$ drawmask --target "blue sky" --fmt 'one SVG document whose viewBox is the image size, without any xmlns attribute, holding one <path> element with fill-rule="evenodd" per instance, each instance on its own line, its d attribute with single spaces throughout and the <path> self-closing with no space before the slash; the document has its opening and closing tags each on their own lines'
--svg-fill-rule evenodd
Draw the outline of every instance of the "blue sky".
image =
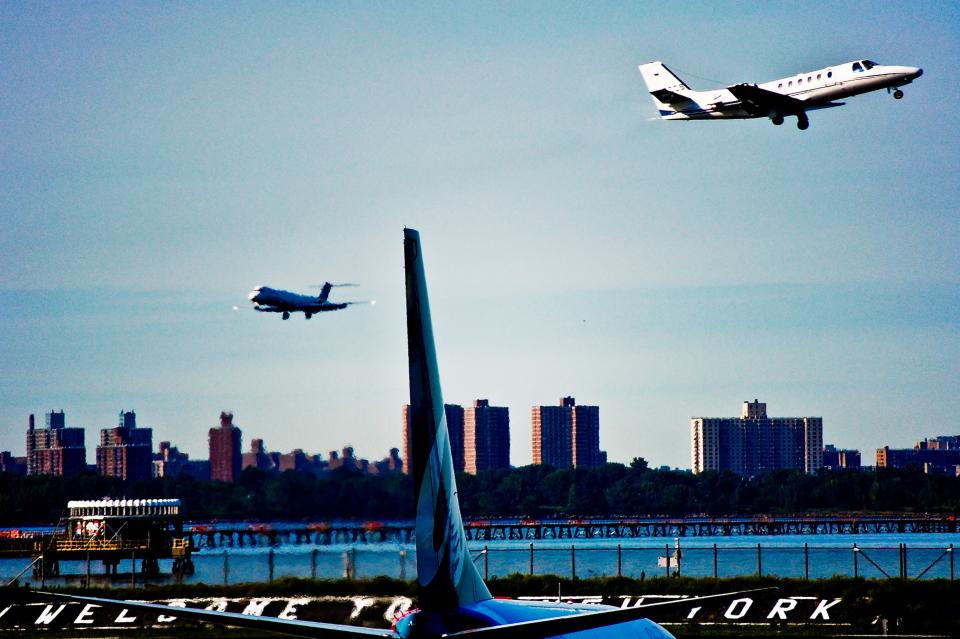
<svg viewBox="0 0 960 639">
<path fill-rule="evenodd" d="M 329 3 L 5 3 L 0 3 L 0 294 L 0 447 L 22 454 L 27 414 L 63 408 L 70 424 L 85 426 L 91 459 L 99 428 L 114 425 L 120 409 L 136 409 L 140 422 L 195 456 L 206 457 L 206 432 L 223 409 L 233 409 L 246 441 L 262 435 L 270 449 L 327 451 L 351 442 L 363 456 L 379 457 L 400 443 L 400 405 L 407 401 L 401 229 L 412 225 L 423 237 L 446 401 L 466 404 L 478 396 L 511 408 L 514 464 L 530 462 L 530 407 L 570 394 L 601 407 L 601 444 L 617 462 L 643 455 L 656 465 L 689 466 L 689 418 L 738 414 L 741 401 L 760 397 L 775 416 L 822 415 L 825 441 L 862 449 L 868 461 L 878 445 L 910 446 L 918 437 L 957 432 L 960 330 L 958 90 L 952 66 L 960 56 L 960 10 L 952 3 Z M 807 132 L 762 121 L 672 123 L 658 122 L 636 66 L 660 58 L 695 88 L 766 80 L 859 58 L 925 68 L 900 102 L 881 92 L 850 99 L 845 108 L 814 112 Z M 250 311 L 245 295 L 256 283 L 302 291 L 325 280 L 361 282 L 362 288 L 334 290 L 339 299 L 378 299 L 377 305 L 288 323 Z"/>
</svg>

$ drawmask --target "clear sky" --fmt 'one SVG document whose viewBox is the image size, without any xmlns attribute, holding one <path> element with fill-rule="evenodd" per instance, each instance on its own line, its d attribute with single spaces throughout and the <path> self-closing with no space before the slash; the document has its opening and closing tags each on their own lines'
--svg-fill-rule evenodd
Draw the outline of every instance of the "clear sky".
<svg viewBox="0 0 960 639">
<path fill-rule="evenodd" d="M 351 443 L 363 457 L 378 458 L 400 443 L 400 408 L 407 396 L 401 229 L 407 224 L 422 232 L 446 402 L 468 404 L 478 396 L 511 408 L 513 463 L 530 462 L 530 407 L 570 395 L 601 408 L 601 445 L 616 462 L 643 455 L 653 464 L 689 467 L 691 416 L 737 416 L 742 400 L 760 398 L 775 416 L 823 416 L 825 441 L 863 449 L 866 462 L 881 445 L 908 446 L 922 436 L 960 432 L 960 225 L 959 8 L 951 2 L 571 3 L 511 3 L 0 3 L 0 447 L 22 455 L 28 414 L 63 408 L 69 425 L 86 427 L 90 460 L 101 428 L 115 425 L 120 409 L 136 409 L 139 422 L 196 457 L 207 457 L 206 433 L 224 409 L 234 410 L 245 441 L 262 436 L 270 450 L 324 452 Z M 900 102 L 881 92 L 852 98 L 844 108 L 813 112 L 806 132 L 762 120 L 701 123 L 659 122 L 636 65 L 661 58 L 694 88 L 771 79 L 860 58 L 925 69 Z M 326 280 L 360 282 L 360 289 L 335 289 L 334 299 L 377 299 L 379 303 L 305 320 L 254 313 L 245 295 L 257 284 L 303 291 Z"/>
</svg>

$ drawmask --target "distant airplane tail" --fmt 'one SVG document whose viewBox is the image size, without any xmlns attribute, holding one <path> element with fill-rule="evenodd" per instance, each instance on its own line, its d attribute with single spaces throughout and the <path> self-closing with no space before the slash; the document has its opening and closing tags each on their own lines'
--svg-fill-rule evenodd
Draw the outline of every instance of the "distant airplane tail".
<svg viewBox="0 0 960 639">
<path fill-rule="evenodd" d="M 416 551 L 419 592 L 418 605 L 425 610 L 446 610 L 490 599 L 491 595 L 469 555 L 458 500 L 450 441 L 441 391 L 419 232 L 412 229 L 404 229 L 404 238 L 410 401 L 410 416 L 412 435 L 412 473 L 416 511 Z"/>
<path fill-rule="evenodd" d="M 690 92 L 690 87 L 686 84 L 660 61 L 655 61 L 638 66 L 644 81 L 662 117 L 676 112 L 675 105 L 690 100 L 684 93 Z"/>
</svg>

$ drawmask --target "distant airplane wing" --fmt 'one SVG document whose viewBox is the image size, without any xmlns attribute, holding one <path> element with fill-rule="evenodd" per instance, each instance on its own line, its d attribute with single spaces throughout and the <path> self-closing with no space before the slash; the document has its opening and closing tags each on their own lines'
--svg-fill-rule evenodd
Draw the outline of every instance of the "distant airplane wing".
<svg viewBox="0 0 960 639">
<path fill-rule="evenodd" d="M 36 594 L 64 601 L 70 601 L 114 608 L 125 608 L 136 611 L 167 615 L 194 621 L 237 627 L 272 633 L 311 639 L 395 639 L 396 635 L 392 630 L 367 628 L 358 626 L 353 626 L 249 615 L 235 613 L 176 607 L 160 604 L 70 595 L 38 591 Z"/>
<path fill-rule="evenodd" d="M 761 116 L 769 114 L 772 109 L 782 114 L 790 114 L 803 113 L 809 106 L 804 101 L 785 95 L 764 89 L 752 84 L 739 84 L 728 87 L 728 89 L 752 115 Z"/>
</svg>

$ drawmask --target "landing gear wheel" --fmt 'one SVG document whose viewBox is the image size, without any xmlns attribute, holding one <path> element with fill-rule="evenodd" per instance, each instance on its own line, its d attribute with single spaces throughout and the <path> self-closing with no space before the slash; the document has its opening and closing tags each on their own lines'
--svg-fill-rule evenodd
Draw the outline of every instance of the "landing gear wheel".
<svg viewBox="0 0 960 639">
<path fill-rule="evenodd" d="M 776 126 L 781 126 L 784 122 L 784 117 L 780 115 L 775 116 L 771 118 L 772 123 Z"/>
<path fill-rule="evenodd" d="M 904 94 L 902 90 L 896 89 L 893 93 L 893 97 L 898 100 L 903 98 Z"/>
<path fill-rule="evenodd" d="M 290 316 L 289 312 L 283 312 L 282 315 L 282 319 L 284 320 L 288 320 Z"/>
<path fill-rule="evenodd" d="M 809 121 L 808 119 L 804 117 L 805 118 L 798 119 L 797 126 L 797 128 L 801 130 L 805 130 L 809 128 Z"/>
</svg>

